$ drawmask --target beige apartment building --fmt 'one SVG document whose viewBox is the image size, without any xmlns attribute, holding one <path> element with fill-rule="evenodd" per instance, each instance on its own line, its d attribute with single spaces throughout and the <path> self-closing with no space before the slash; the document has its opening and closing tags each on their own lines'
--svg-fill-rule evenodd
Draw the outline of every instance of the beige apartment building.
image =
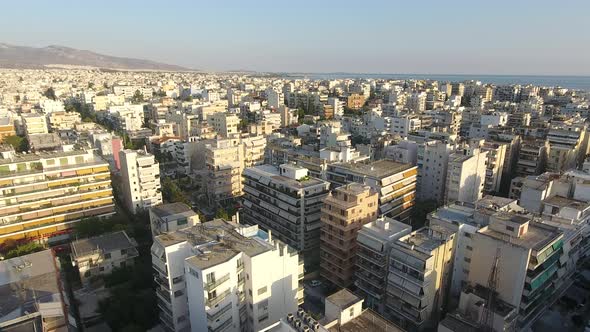
<svg viewBox="0 0 590 332">
<path fill-rule="evenodd" d="M 368 186 L 356 183 L 352 183 L 336 189 L 325 198 L 321 212 L 322 230 L 320 240 L 321 275 L 328 280 L 339 287 L 346 288 L 352 285 L 356 261 L 357 233 L 362 226 L 376 219 L 378 207 L 378 194 Z"/>
<path fill-rule="evenodd" d="M 48 116 L 49 124 L 50 128 L 57 130 L 62 130 L 73 129 L 76 124 L 81 122 L 80 114 L 76 112 L 71 112 L 59 111 L 57 112 L 53 112 Z"/>
<path fill-rule="evenodd" d="M 114 204 L 108 163 L 90 151 L 74 150 L 75 151 L 39 152 L 35 154 L 14 154 L 14 152 L 4 152 L 0 161 L 0 244 L 10 239 L 20 241 L 50 241 L 62 239 L 79 220 L 89 217 L 109 215 L 114 213 Z"/>
<path fill-rule="evenodd" d="M 229 113 L 223 112 L 219 112 L 208 115 L 207 120 L 208 124 L 211 125 L 218 134 L 224 137 L 229 137 L 234 134 L 238 134 L 238 124 L 240 123 L 240 119 L 237 115 Z"/>
</svg>

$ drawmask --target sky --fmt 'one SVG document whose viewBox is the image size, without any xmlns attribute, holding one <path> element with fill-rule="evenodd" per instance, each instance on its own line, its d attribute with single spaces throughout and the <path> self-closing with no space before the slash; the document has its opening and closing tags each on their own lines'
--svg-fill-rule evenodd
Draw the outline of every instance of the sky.
<svg viewBox="0 0 590 332">
<path fill-rule="evenodd" d="M 556 0 L 433 1 L 360 0 L 352 1 L 265 0 L 153 1 L 122 0 L 114 1 L 19 0 L 2 2 L 0 6 L 0 42 L 26 46 L 61 45 L 110 55 L 141 58 L 207 71 L 246 70 L 273 72 L 316 72 L 441 74 L 554 75 L 590 75 L 590 0 Z"/>
</svg>

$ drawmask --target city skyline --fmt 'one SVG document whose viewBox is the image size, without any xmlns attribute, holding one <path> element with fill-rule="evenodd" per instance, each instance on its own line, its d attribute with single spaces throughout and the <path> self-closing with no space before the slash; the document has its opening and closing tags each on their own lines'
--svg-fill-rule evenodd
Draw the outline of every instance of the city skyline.
<svg viewBox="0 0 590 332">
<path fill-rule="evenodd" d="M 473 6 L 463 1 L 448 4 L 430 3 L 417 4 L 381 2 L 363 3 L 315 4 L 306 1 L 290 4 L 262 1 L 254 3 L 195 4 L 180 1 L 164 6 L 151 2 L 103 2 L 99 5 L 91 3 L 69 3 L 67 8 L 60 8 L 51 3 L 28 1 L 29 7 L 7 3 L 4 9 L 12 14 L 0 21 L 0 42 L 17 45 L 41 47 L 56 44 L 115 56 L 147 59 L 205 71 L 251 70 L 264 72 L 428 74 L 535 75 L 590 75 L 588 35 L 589 22 L 582 17 L 590 5 L 580 1 L 571 1 L 556 7 L 545 1 L 516 3 L 498 2 Z"/>
</svg>

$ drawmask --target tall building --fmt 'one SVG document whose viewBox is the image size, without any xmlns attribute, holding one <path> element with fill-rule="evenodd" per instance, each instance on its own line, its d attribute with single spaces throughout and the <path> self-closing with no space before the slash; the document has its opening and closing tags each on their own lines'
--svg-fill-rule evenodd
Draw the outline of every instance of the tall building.
<svg viewBox="0 0 590 332">
<path fill-rule="evenodd" d="M 472 243 L 473 249 L 471 262 L 468 283 L 474 286 L 480 285 L 484 287 L 488 285 L 492 267 L 496 266 L 495 288 L 498 298 L 517 308 L 519 315 L 518 322 L 521 329 L 543 309 L 552 303 L 551 298 L 558 295 L 556 284 L 559 280 L 559 270 L 563 268 L 560 261 L 563 251 L 563 233 L 555 227 L 536 222 L 530 215 L 514 212 L 500 211 L 493 215 L 488 226 L 482 228 L 474 235 Z"/>
<path fill-rule="evenodd" d="M 445 202 L 452 203 L 456 201 L 472 203 L 483 197 L 484 188 L 486 173 L 487 152 L 482 152 L 478 147 L 470 151 L 465 151 L 462 153 L 453 153 L 449 158 L 446 180 L 445 197 Z"/>
<path fill-rule="evenodd" d="M 391 248 L 395 241 L 411 232 L 411 226 L 387 217 L 383 217 L 364 225 L 359 231 L 357 237 L 357 266 L 355 276 L 355 284 L 360 292 L 364 296 L 366 306 L 376 311 L 382 315 L 385 310 L 388 270 L 388 265 Z"/>
<path fill-rule="evenodd" d="M 484 192 L 489 194 L 492 193 L 500 193 L 502 181 L 505 162 L 507 162 L 506 155 L 509 144 L 502 142 L 485 141 L 481 147 L 481 150 L 487 152 L 487 160 L 486 173 L 484 185 Z"/>
<path fill-rule="evenodd" d="M 54 152 L 40 152 L 33 154 L 15 154 L 11 152 L 2 153 L 3 157 L 0 161 L 0 195 L 3 203 L 0 209 L 0 243 L 10 239 L 21 241 L 60 241 L 70 231 L 74 224 L 84 218 L 109 215 L 114 213 L 114 204 L 108 163 L 90 151 L 80 150 Z"/>
<path fill-rule="evenodd" d="M 229 137 L 234 134 L 238 134 L 238 126 L 240 119 L 237 115 L 223 112 L 217 112 L 219 113 L 214 113 L 208 116 L 207 119 L 208 124 L 212 126 L 217 133 L 223 137 Z"/>
<path fill-rule="evenodd" d="M 375 162 L 365 163 L 335 163 L 328 166 L 327 179 L 331 182 L 333 186 L 340 186 L 345 184 L 354 182 L 364 184 L 370 186 L 373 190 L 379 194 L 379 209 L 378 214 L 381 216 L 388 216 L 399 220 L 403 222 L 409 220 L 411 209 L 414 204 L 416 184 L 417 167 L 410 164 L 403 164 L 388 160 L 380 160 Z"/>
<path fill-rule="evenodd" d="M 320 218 L 320 212 L 324 198 L 329 194 L 329 183 L 319 179 L 309 177 L 307 169 L 296 165 L 284 164 L 278 167 L 264 165 L 247 168 L 243 173 L 244 183 L 244 193 L 242 205 L 242 222 L 251 225 L 258 224 L 263 230 L 272 231 L 273 236 L 299 251 L 304 260 L 306 272 L 318 271 L 320 260 L 319 256 L 321 223 Z"/>
<path fill-rule="evenodd" d="M 121 171 L 123 200 L 126 207 L 130 212 L 135 213 L 139 211 L 162 203 L 162 199 L 160 177 L 159 165 L 154 156 L 142 150 L 131 150 L 127 149 L 119 152 L 121 167 Z"/>
<path fill-rule="evenodd" d="M 303 287 L 299 285 L 303 275 L 303 267 L 300 263 L 297 252 L 283 243 L 273 239 L 271 234 L 258 229 L 257 225 L 245 226 L 219 219 L 174 232 L 156 236 L 151 249 L 153 267 L 157 272 L 156 281 L 158 286 L 156 291 L 161 324 L 166 331 L 260 331 L 276 323 L 288 313 L 295 312 L 303 300 Z"/>
<path fill-rule="evenodd" d="M 419 201 L 433 200 L 440 204 L 444 201 L 449 154 L 450 156 L 455 148 L 454 144 L 436 140 L 429 140 L 417 145 L 417 193 Z"/>
<path fill-rule="evenodd" d="M 356 255 L 357 245 L 356 240 L 358 230 L 364 225 L 376 219 L 378 207 L 378 194 L 368 186 L 356 183 L 352 183 L 336 189 L 325 198 L 321 214 L 322 227 L 320 252 L 321 262 L 320 267 L 322 276 L 334 284 L 342 288 L 346 288 L 352 285 L 356 261 Z"/>
<path fill-rule="evenodd" d="M 44 115 L 39 114 L 35 113 L 25 113 L 21 115 L 23 122 L 24 129 L 27 136 L 37 134 L 48 134 L 48 128 L 47 121 Z"/>
<path fill-rule="evenodd" d="M 433 327 L 437 324 L 441 308 L 446 300 L 452 273 L 452 265 L 455 233 L 441 227 L 432 226 L 422 228 L 398 239 L 392 247 L 389 259 L 389 272 L 385 316 L 401 327 L 410 330 L 422 330 L 429 327 Z"/>
<path fill-rule="evenodd" d="M 362 108 L 365 102 L 365 97 L 361 94 L 356 94 L 352 93 L 354 94 L 349 95 L 347 99 L 347 104 L 348 108 L 355 110 L 358 110 Z"/>
</svg>

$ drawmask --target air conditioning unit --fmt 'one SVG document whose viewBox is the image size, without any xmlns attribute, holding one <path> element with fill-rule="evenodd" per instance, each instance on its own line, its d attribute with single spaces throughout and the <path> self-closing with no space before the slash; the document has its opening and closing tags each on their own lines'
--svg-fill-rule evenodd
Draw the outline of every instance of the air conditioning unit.
<svg viewBox="0 0 590 332">
<path fill-rule="evenodd" d="M 304 332 L 310 332 L 310 330 L 309 326 L 306 326 L 306 325 L 302 327 L 301 331 Z"/>
<path fill-rule="evenodd" d="M 294 319 L 294 315 L 292 313 L 288 313 L 287 317 L 287 321 L 291 323 L 291 321 L 292 323 Z"/>
<path fill-rule="evenodd" d="M 294 327 L 297 328 L 301 327 L 302 323 L 300 319 L 296 319 L 294 322 Z"/>
<path fill-rule="evenodd" d="M 313 331 L 317 331 L 316 332 L 320 330 L 320 324 L 317 322 L 313 322 L 315 323 L 311 324 Z"/>
<path fill-rule="evenodd" d="M 299 310 L 298 308 L 297 315 L 300 317 L 302 317 L 305 313 L 304 309 L 300 308 Z"/>
</svg>

